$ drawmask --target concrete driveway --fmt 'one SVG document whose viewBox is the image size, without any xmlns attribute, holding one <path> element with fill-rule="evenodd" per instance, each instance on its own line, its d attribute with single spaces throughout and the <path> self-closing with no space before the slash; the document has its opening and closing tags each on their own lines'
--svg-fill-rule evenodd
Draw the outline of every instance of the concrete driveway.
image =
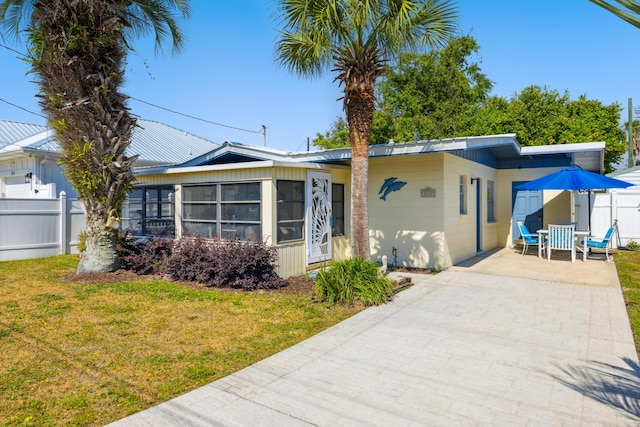
<svg viewBox="0 0 640 427">
<path fill-rule="evenodd" d="M 640 369 L 614 265 L 595 257 L 586 261 L 540 260 L 534 255 L 520 256 L 518 251 L 509 248 L 477 258 L 436 275 L 410 275 L 415 285 L 397 296 L 392 303 L 369 309 L 297 345 L 234 374 L 182 396 L 112 424 L 116 426 L 536 426 L 631 426 L 640 424 Z"/>
</svg>

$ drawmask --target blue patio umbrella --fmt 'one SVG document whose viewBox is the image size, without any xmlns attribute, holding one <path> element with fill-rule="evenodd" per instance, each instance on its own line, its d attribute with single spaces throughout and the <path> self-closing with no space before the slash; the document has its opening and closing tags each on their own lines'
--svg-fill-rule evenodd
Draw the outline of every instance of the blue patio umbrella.
<svg viewBox="0 0 640 427">
<path fill-rule="evenodd" d="M 589 205 L 588 213 L 589 217 L 589 228 L 591 228 L 591 217 L 590 200 L 591 190 L 617 188 L 625 188 L 634 185 L 628 182 L 586 171 L 578 167 L 572 166 L 515 187 L 516 189 L 521 190 L 582 190 L 589 191 L 588 197 Z"/>
<path fill-rule="evenodd" d="M 620 180 L 597 174 L 592 172 L 586 171 L 578 167 L 572 166 L 515 187 L 516 189 L 525 190 L 587 190 L 617 188 L 626 188 L 633 185 L 633 184 Z"/>
</svg>

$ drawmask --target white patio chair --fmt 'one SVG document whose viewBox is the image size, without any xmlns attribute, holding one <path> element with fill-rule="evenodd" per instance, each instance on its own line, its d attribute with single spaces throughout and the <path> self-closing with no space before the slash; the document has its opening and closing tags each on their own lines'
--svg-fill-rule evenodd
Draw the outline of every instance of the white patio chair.
<svg viewBox="0 0 640 427">
<path fill-rule="evenodd" d="M 574 231 L 574 224 L 566 225 L 550 224 L 548 228 L 547 247 L 547 259 L 550 260 L 552 250 L 567 250 L 571 251 L 571 259 L 572 263 L 575 262 L 576 254 L 576 249 Z"/>
</svg>

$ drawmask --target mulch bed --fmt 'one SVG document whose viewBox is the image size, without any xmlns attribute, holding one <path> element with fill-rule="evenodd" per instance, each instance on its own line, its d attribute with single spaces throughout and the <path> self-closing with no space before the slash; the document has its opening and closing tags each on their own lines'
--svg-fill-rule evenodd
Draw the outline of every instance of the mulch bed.
<svg viewBox="0 0 640 427">
<path fill-rule="evenodd" d="M 117 283 L 131 281 L 136 281 L 171 280 L 161 275 L 139 275 L 132 271 L 120 269 L 114 272 L 104 273 L 87 273 L 79 275 L 73 272 L 63 275 L 63 279 L 68 282 L 86 284 Z M 286 280 L 287 285 L 279 289 L 265 290 L 267 292 L 271 292 L 295 295 L 312 295 L 313 280 L 304 276 L 295 276 Z M 234 292 L 242 293 L 247 291 L 231 288 L 220 288 L 208 287 L 200 283 L 181 281 L 173 281 L 176 283 L 198 290 L 212 290 Z"/>
<path fill-rule="evenodd" d="M 129 281 L 171 280 L 159 275 L 139 275 L 132 271 L 120 269 L 114 272 L 106 273 L 89 273 L 78 275 L 73 272 L 68 273 L 63 276 L 64 281 L 87 284 L 112 283 L 117 283 Z M 278 289 L 267 290 L 264 292 L 271 292 L 283 294 L 312 296 L 314 283 L 312 279 L 305 276 L 294 276 L 286 279 L 286 286 Z M 246 291 L 230 288 L 218 288 L 208 287 L 202 284 L 193 282 L 175 282 L 185 286 L 199 290 L 212 290 L 241 293 Z M 416 268 L 397 267 L 388 269 L 391 271 L 400 272 L 430 274 L 434 273 L 430 269 L 422 268 Z M 409 283 L 402 283 L 394 290 L 397 292 L 411 285 L 410 280 Z"/>
</svg>

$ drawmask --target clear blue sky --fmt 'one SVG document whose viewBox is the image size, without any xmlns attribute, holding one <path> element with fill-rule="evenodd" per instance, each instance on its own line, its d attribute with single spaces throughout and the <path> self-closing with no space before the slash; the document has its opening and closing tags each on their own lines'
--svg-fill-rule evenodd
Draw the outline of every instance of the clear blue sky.
<svg viewBox="0 0 640 427">
<path fill-rule="evenodd" d="M 233 141 L 263 146 L 262 125 L 267 126 L 267 146 L 294 151 L 306 149 L 306 139 L 328 129 L 337 116 L 342 115 L 341 92 L 331 72 L 316 80 L 301 79 L 278 67 L 274 61 L 275 22 L 272 16 L 274 2 L 270 0 L 242 0 L 226 1 L 192 0 L 192 18 L 183 26 L 188 37 L 184 51 L 180 56 L 155 55 L 152 42 L 142 40 L 135 44 L 137 51 L 128 57 L 125 94 L 178 112 L 229 126 L 250 130 L 254 133 L 214 125 L 178 115 L 132 100 L 130 106 L 134 114 L 146 119 L 159 121 L 219 143 Z M 634 106 L 640 106 L 640 56 L 634 48 L 640 45 L 640 30 L 586 0 L 459 0 L 460 34 L 473 36 L 481 46 L 478 57 L 482 70 L 494 83 L 493 94 L 508 97 L 532 84 L 569 92 L 572 100 L 582 94 L 608 105 L 617 102 L 623 107 L 622 118 L 627 119 L 627 98 L 634 98 Z M 0 98 L 41 114 L 35 98 L 36 86 L 26 74 L 28 67 L 11 51 L 0 47 Z M 45 124 L 44 119 L 0 101 L 0 119 Z M 24 44 L 6 40 L 0 42 L 20 51 L 25 51 Z"/>
</svg>

